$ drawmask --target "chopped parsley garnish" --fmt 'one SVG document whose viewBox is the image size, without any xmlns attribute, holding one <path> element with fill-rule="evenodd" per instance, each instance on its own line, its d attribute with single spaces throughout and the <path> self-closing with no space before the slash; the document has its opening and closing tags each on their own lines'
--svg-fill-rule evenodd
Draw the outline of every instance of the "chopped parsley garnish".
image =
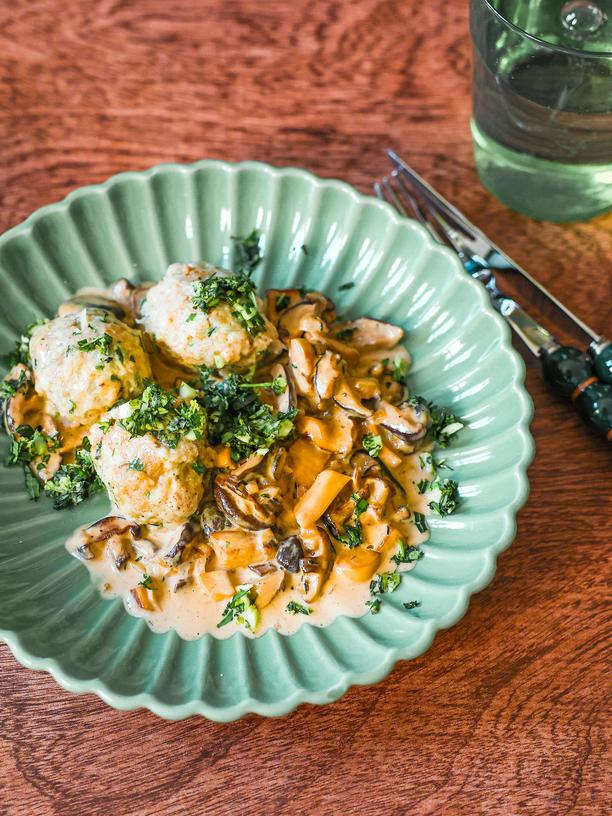
<svg viewBox="0 0 612 816">
<path fill-rule="evenodd" d="M 363 447 L 369 455 L 375 458 L 379 456 L 383 446 L 381 435 L 366 434 L 363 438 L 362 443 Z"/>
<path fill-rule="evenodd" d="M 438 484 L 440 491 L 440 497 L 438 501 L 429 502 L 428 507 L 441 516 L 445 516 L 451 514 L 457 509 L 458 503 L 458 485 L 455 480 L 446 479 Z"/>
<path fill-rule="evenodd" d="M 31 363 L 29 352 L 29 345 L 31 336 L 34 330 L 39 326 L 43 325 L 49 321 L 46 319 L 40 319 L 27 326 L 25 333 L 18 338 L 15 342 L 14 348 L 10 353 L 6 355 L 6 361 L 11 368 L 20 363 L 30 367 Z"/>
<path fill-rule="evenodd" d="M 338 291 L 343 291 L 351 289 L 355 286 L 355 282 L 350 281 L 352 282 L 347 282 L 343 284 L 342 284 L 338 287 Z"/>
<path fill-rule="evenodd" d="M 418 493 L 421 495 L 432 488 L 432 482 L 427 479 L 421 479 L 416 485 Z"/>
<path fill-rule="evenodd" d="M 399 383 L 405 383 L 405 380 L 408 368 L 408 361 L 403 357 L 396 357 L 393 362 L 393 369 L 392 376 L 393 380 Z"/>
<path fill-rule="evenodd" d="M 239 624 L 252 631 L 256 629 L 259 619 L 259 611 L 256 606 L 253 589 L 251 585 L 240 586 L 222 612 L 222 618 L 217 625 L 217 628 L 221 628 L 234 620 Z"/>
<path fill-rule="evenodd" d="M 38 458 L 43 462 L 48 461 L 50 454 L 59 448 L 59 435 L 52 436 L 43 431 L 40 426 L 35 428 L 25 424 L 17 427 L 11 439 L 9 452 L 8 465 L 22 464 L 27 465 Z"/>
<path fill-rule="evenodd" d="M 149 575 L 145 573 L 142 580 L 138 582 L 138 586 L 142 586 L 144 588 L 148 590 L 153 590 L 153 578 Z"/>
<path fill-rule="evenodd" d="M 428 531 L 428 528 L 425 516 L 419 512 L 413 511 L 413 520 L 416 527 L 419 532 L 424 533 Z"/>
<path fill-rule="evenodd" d="M 377 614 L 380 612 L 381 604 L 381 598 L 373 598 L 366 601 L 365 605 L 370 609 L 371 614 Z"/>
<path fill-rule="evenodd" d="M 272 384 L 253 384 L 242 375 L 232 374 L 225 379 L 217 380 L 209 376 L 208 370 L 202 369 L 202 392 L 201 400 L 208 410 L 209 422 L 209 438 L 212 444 L 224 444 L 230 447 L 232 461 L 240 461 L 256 451 L 267 451 L 275 443 L 290 436 L 294 428 L 293 421 L 297 413 L 295 409 L 285 412 L 274 413 L 271 406 L 261 401 L 257 393 L 258 387 Z"/>
<path fill-rule="evenodd" d="M 404 608 L 408 610 L 416 608 L 420 606 L 422 602 L 415 600 L 412 601 L 403 603 Z"/>
<path fill-rule="evenodd" d="M 285 309 L 290 303 L 290 299 L 287 293 L 283 293 L 282 295 L 278 296 L 276 300 L 275 307 L 278 312 Z"/>
<path fill-rule="evenodd" d="M 371 595 L 377 595 L 385 593 L 392 593 L 397 589 L 401 582 L 401 574 L 397 570 L 376 574 L 370 583 L 370 591 Z"/>
<path fill-rule="evenodd" d="M 263 257 L 261 251 L 260 234 L 257 229 L 253 229 L 250 234 L 244 237 L 238 236 L 232 236 L 235 245 L 234 264 L 234 271 L 239 275 L 243 275 L 250 277 L 255 269 L 261 261 Z"/>
<path fill-rule="evenodd" d="M 50 480 L 46 481 L 44 485 L 45 493 L 54 499 L 54 505 L 56 509 L 61 509 L 79 504 L 102 487 L 102 483 L 98 478 L 93 467 L 89 440 L 85 436 L 81 447 L 75 451 L 75 462 L 63 464 Z"/>
<path fill-rule="evenodd" d="M 129 470 L 139 471 L 143 471 L 145 466 L 143 462 L 139 458 L 135 458 L 129 462 L 128 467 Z"/>
<path fill-rule="evenodd" d="M 299 614 L 309 615 L 312 613 L 312 609 L 304 606 L 298 602 L 293 600 L 288 603 L 286 607 L 286 611 L 294 615 Z"/>
<path fill-rule="evenodd" d="M 194 311 L 186 318 L 185 322 L 192 322 L 195 318 L 197 313 Z"/>
<path fill-rule="evenodd" d="M 415 562 L 424 556 L 424 552 L 415 546 L 407 545 L 403 541 L 399 541 L 397 553 L 393 555 L 391 560 L 395 562 L 397 565 Z"/>
<path fill-rule="evenodd" d="M 41 491 L 41 484 L 38 478 L 33 473 L 29 467 L 24 467 L 24 472 L 26 491 L 30 499 L 36 501 L 40 497 Z"/>
<path fill-rule="evenodd" d="M 429 432 L 431 438 L 438 447 L 444 448 L 448 446 L 451 440 L 451 436 L 463 428 L 464 424 L 454 413 L 447 409 L 430 402 L 428 406 L 431 418 L 431 424 Z"/>
<path fill-rule="evenodd" d="M 392 593 L 397 589 L 401 582 L 401 574 L 396 570 L 387 572 L 376 574 L 370 582 L 369 588 L 371 596 L 378 596 L 385 593 Z M 382 600 L 378 597 L 373 597 L 365 602 L 372 614 L 378 614 L 380 611 Z"/>
<path fill-rule="evenodd" d="M 207 337 L 211 337 L 212 335 L 216 330 L 216 326 L 211 326 L 207 331 Z"/>
<path fill-rule="evenodd" d="M 5 400 L 10 398 L 16 394 L 20 390 L 25 390 L 31 384 L 25 369 L 21 369 L 17 377 L 0 381 L 0 407 Z"/>
<path fill-rule="evenodd" d="M 196 461 L 192 463 L 192 469 L 197 473 L 201 475 L 203 475 L 206 471 L 205 467 L 202 462 L 198 461 Z"/>
<path fill-rule="evenodd" d="M 362 544 L 362 528 L 360 520 L 360 516 L 368 507 L 368 503 L 366 499 L 361 497 L 357 494 L 352 494 L 352 498 L 355 504 L 349 523 L 344 525 L 344 532 L 336 536 L 338 540 L 345 544 L 350 550 Z"/>
<path fill-rule="evenodd" d="M 214 274 L 205 280 L 194 283 L 192 301 L 194 306 L 206 314 L 222 302 L 226 303 L 232 308 L 232 314 L 246 329 L 252 336 L 261 332 L 265 326 L 263 318 L 259 312 L 255 292 L 255 285 L 246 275 L 218 276 Z"/>
<path fill-rule="evenodd" d="M 149 432 L 161 443 L 172 449 L 176 447 L 183 438 L 193 441 L 203 438 L 206 432 L 207 423 L 205 409 L 194 399 L 181 399 L 175 392 L 165 390 L 154 383 L 149 383 L 139 397 L 129 401 L 130 415 L 117 421 L 131 436 L 142 436 Z"/>
<path fill-rule="evenodd" d="M 254 388 L 254 389 L 269 388 L 277 395 L 284 393 L 287 387 L 287 381 L 281 374 L 271 381 L 265 382 L 242 382 L 239 387 L 243 389 Z"/>
<path fill-rule="evenodd" d="M 113 339 L 111 335 L 105 332 L 104 334 L 90 340 L 83 339 L 78 341 L 76 345 L 78 350 L 86 352 L 98 351 L 106 364 L 112 360 L 111 351 L 113 343 Z"/>
</svg>

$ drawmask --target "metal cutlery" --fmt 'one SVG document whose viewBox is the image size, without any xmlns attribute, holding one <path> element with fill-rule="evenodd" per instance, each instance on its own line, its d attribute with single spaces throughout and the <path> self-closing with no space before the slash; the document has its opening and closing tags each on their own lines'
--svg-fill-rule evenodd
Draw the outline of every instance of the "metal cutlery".
<svg viewBox="0 0 612 816">
<path fill-rule="evenodd" d="M 424 225 L 435 239 L 450 246 L 457 254 L 467 271 L 487 288 L 493 306 L 504 317 L 532 354 L 541 359 L 545 378 L 555 389 L 570 399 L 587 423 L 599 433 L 612 440 L 612 342 L 595 332 L 491 241 L 456 208 L 446 200 L 393 151 L 387 151 L 394 168 L 392 172 L 374 184 L 375 193 L 408 218 L 411 214 Z M 503 278 L 519 277 L 525 280 L 562 314 L 581 334 L 589 339 L 588 356 L 575 347 L 562 345 L 553 334 L 532 318 L 516 300 L 506 295 L 498 286 L 496 272 Z"/>
</svg>

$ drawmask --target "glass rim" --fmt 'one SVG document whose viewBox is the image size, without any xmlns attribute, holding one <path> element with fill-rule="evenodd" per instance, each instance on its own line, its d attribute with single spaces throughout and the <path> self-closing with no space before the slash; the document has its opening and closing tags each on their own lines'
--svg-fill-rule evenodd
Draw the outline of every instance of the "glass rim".
<svg viewBox="0 0 612 816">
<path fill-rule="evenodd" d="M 529 33 L 508 19 L 492 5 L 491 0 L 481 0 L 496 17 L 503 23 L 517 33 L 530 40 L 551 50 L 566 53 L 584 58 L 603 58 L 612 59 L 612 50 L 602 51 L 586 51 L 571 47 L 552 43 Z"/>
</svg>

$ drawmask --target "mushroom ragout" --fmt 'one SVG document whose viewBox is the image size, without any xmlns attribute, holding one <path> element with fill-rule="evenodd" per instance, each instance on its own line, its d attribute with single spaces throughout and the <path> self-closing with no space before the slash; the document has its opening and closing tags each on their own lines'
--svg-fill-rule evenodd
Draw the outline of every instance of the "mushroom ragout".
<svg viewBox="0 0 612 816">
<path fill-rule="evenodd" d="M 159 283 L 135 287 L 122 278 L 106 291 L 83 290 L 61 306 L 56 317 L 37 326 L 20 339 L 9 371 L 0 387 L 5 428 L 11 440 L 9 463 L 23 465 L 30 496 L 49 495 L 58 509 L 80 503 L 95 491 L 105 488 L 114 507 L 109 516 L 77 530 L 66 543 L 70 551 L 84 562 L 106 596 L 123 596 L 128 611 L 144 617 L 157 632 L 173 628 L 187 639 L 211 632 L 222 638 L 239 628 L 255 637 L 271 627 L 289 634 L 306 621 L 322 626 L 341 614 L 375 614 L 423 553 L 419 545 L 428 537 L 426 515 L 452 513 L 458 503 L 456 482 L 443 475 L 444 462 L 435 462 L 433 449 L 445 446 L 463 424 L 451 413 L 409 393 L 405 378 L 410 360 L 400 327 L 366 316 L 342 322 L 328 296 L 312 290 L 270 289 L 261 301 L 249 276 L 260 257 L 247 251 L 248 267 L 233 273 L 203 264 L 173 264 Z M 403 603 L 408 608 L 418 605 L 418 599 Z"/>
</svg>

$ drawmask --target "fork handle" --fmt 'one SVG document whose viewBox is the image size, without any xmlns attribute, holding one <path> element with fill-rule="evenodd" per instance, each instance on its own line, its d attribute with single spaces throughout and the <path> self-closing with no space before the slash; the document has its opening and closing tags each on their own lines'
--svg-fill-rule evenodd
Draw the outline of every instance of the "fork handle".
<svg viewBox="0 0 612 816">
<path fill-rule="evenodd" d="M 601 382 L 608 385 L 612 385 L 612 341 L 600 335 L 590 343 L 588 350 L 590 360 L 596 375 Z M 512 264 L 498 252 L 493 251 L 484 259 L 476 257 L 468 259 L 462 259 L 466 270 L 476 278 L 479 271 L 495 270 L 515 272 L 524 276 L 531 281 L 531 277 L 526 275 L 524 271 Z M 533 281 L 537 289 L 552 303 L 576 325 L 588 334 L 588 328 L 570 312 L 545 289 L 539 285 L 537 281 Z"/>
<path fill-rule="evenodd" d="M 578 412 L 591 428 L 612 442 L 612 386 L 600 380 L 593 369 L 591 361 L 579 349 L 569 346 L 558 346 L 548 350 L 542 349 L 543 372 L 545 378 L 553 388 L 571 400 Z"/>
</svg>

